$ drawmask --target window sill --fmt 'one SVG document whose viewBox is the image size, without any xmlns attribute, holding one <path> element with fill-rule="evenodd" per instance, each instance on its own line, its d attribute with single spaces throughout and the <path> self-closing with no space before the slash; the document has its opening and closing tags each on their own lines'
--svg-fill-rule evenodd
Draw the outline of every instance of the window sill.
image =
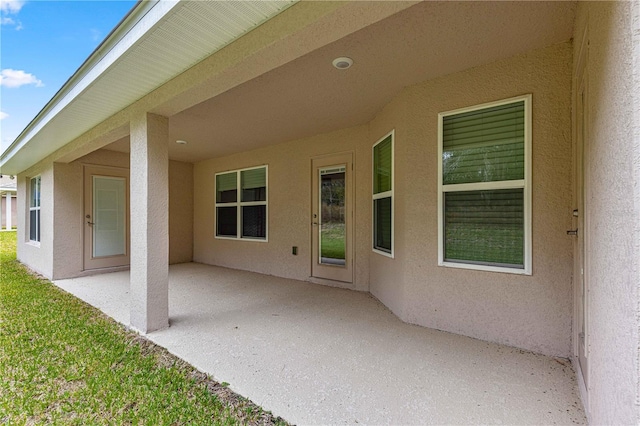
<svg viewBox="0 0 640 426">
<path fill-rule="evenodd" d="M 492 272 L 505 273 L 519 275 L 524 275 L 531 276 L 532 274 L 530 270 L 526 268 L 522 269 L 514 268 L 493 266 L 462 263 L 450 262 L 442 261 L 438 263 L 438 266 L 460 269 L 475 270 L 479 271 Z"/>
<path fill-rule="evenodd" d="M 244 241 L 257 242 L 264 243 L 269 242 L 267 238 L 262 239 L 256 238 L 250 238 L 246 237 L 242 238 L 233 237 L 215 236 L 213 237 L 216 239 L 222 240 L 239 241 Z"/>
<path fill-rule="evenodd" d="M 375 249 L 372 249 L 373 253 L 375 253 L 392 259 L 394 258 L 394 254 L 393 253 L 389 253 L 379 250 Z"/>
<path fill-rule="evenodd" d="M 41 243 L 38 241 L 34 241 L 30 240 L 25 244 L 36 248 L 40 248 L 41 247 Z"/>
</svg>

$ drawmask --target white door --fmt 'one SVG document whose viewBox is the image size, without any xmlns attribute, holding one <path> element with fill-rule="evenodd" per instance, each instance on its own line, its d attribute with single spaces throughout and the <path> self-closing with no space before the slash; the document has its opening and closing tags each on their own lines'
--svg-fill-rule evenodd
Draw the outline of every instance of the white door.
<svg viewBox="0 0 640 426">
<path fill-rule="evenodd" d="M 585 388 L 588 389 L 589 377 L 588 359 L 589 355 L 589 317 L 588 244 L 588 190 L 589 186 L 588 171 L 588 130 L 587 103 L 587 79 L 586 62 L 583 57 L 578 68 L 575 113 L 575 130 L 576 134 L 575 159 L 575 189 L 573 220 L 573 229 L 570 233 L 575 236 L 574 245 L 574 288 L 576 292 L 575 327 L 574 336 L 578 361 Z"/>
<path fill-rule="evenodd" d="M 124 169 L 85 166 L 85 186 L 84 245 L 84 270 L 129 265 L 129 234 L 128 217 L 129 213 L 128 202 L 128 170 Z"/>
<path fill-rule="evenodd" d="M 352 154 L 348 153 L 315 158 L 312 162 L 312 266 L 311 271 L 313 277 L 349 283 L 353 283 L 353 244 L 352 237 L 353 189 Z"/>
</svg>

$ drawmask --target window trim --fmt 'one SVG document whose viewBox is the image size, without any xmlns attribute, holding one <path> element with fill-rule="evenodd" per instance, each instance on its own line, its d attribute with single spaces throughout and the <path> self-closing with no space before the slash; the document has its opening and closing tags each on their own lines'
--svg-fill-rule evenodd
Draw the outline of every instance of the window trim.
<svg viewBox="0 0 640 426">
<path fill-rule="evenodd" d="M 395 258 L 395 198 L 394 194 L 395 178 L 395 129 L 393 129 L 373 144 L 371 153 L 372 157 L 372 189 L 372 215 L 371 219 L 372 229 L 372 252 L 391 258 Z M 388 138 L 391 137 L 391 190 L 376 194 L 374 193 L 375 181 L 375 147 Z M 375 234 L 376 230 L 375 213 L 375 200 L 390 197 L 391 199 L 391 248 L 390 253 L 376 248 Z"/>
<path fill-rule="evenodd" d="M 214 238 L 222 240 L 236 240 L 260 242 L 268 242 L 268 234 L 269 210 L 268 206 L 269 194 L 269 183 L 268 164 L 256 166 L 246 168 L 230 170 L 215 173 L 214 184 Z M 265 169 L 265 201 L 259 201 L 241 202 L 241 172 L 256 169 Z M 242 236 L 242 207 L 249 206 L 258 206 L 264 204 L 266 213 L 265 216 L 265 238 L 245 237 Z M 228 236 L 219 236 L 217 233 L 217 208 L 220 207 L 236 207 L 237 223 L 236 221 L 237 233 L 236 237 Z M 237 193 L 236 202 L 222 203 L 217 203 L 217 180 L 219 175 L 229 174 L 230 173 L 236 173 Z"/>
<path fill-rule="evenodd" d="M 28 210 L 29 212 L 27 240 L 30 243 L 34 245 L 39 246 L 41 239 L 41 204 L 42 182 L 41 175 L 39 175 L 29 179 L 29 201 Z M 31 232 L 33 224 L 31 222 L 31 211 L 37 211 L 36 232 L 38 239 L 35 240 L 31 239 Z M 32 198 L 33 193 L 32 184 L 33 180 L 37 180 L 38 193 L 37 194 L 36 206 L 31 205 Z"/>
<path fill-rule="evenodd" d="M 439 113 L 438 118 L 438 249 L 438 266 L 524 275 L 532 275 L 532 198 L 531 194 L 532 180 L 532 94 L 527 94 L 519 96 Z M 485 182 L 443 185 L 443 163 L 442 159 L 443 151 L 443 118 L 452 115 L 474 111 L 512 103 L 524 101 L 524 179 L 509 181 Z M 523 257 L 524 264 L 522 269 L 518 268 L 459 262 L 444 261 L 444 193 L 455 191 L 471 191 L 505 189 L 522 188 L 524 200 L 524 250 Z"/>
</svg>

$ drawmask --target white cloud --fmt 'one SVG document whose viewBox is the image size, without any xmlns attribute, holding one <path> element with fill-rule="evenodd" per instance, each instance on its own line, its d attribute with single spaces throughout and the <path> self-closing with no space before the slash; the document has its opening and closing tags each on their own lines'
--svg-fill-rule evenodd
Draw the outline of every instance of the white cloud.
<svg viewBox="0 0 640 426">
<path fill-rule="evenodd" d="M 25 2 L 24 0 L 0 0 L 0 12 L 7 14 L 16 14 L 20 11 L 23 6 Z"/>
<path fill-rule="evenodd" d="M 17 88 L 24 85 L 28 85 L 32 84 L 38 87 L 43 87 L 44 85 L 41 80 L 37 79 L 33 74 L 27 73 L 21 70 L 4 69 L 0 71 L 0 86 L 11 88 Z"/>
<path fill-rule="evenodd" d="M 0 23 L 3 26 L 15 26 L 15 29 L 18 31 L 22 29 L 22 23 L 13 19 L 7 15 L 15 15 L 19 13 L 25 2 L 24 0 L 0 0 L 0 10 L 1 14 Z"/>
<path fill-rule="evenodd" d="M 10 116 L 6 113 L 2 111 L 0 111 L 0 120 L 2 120 L 8 117 Z"/>
</svg>

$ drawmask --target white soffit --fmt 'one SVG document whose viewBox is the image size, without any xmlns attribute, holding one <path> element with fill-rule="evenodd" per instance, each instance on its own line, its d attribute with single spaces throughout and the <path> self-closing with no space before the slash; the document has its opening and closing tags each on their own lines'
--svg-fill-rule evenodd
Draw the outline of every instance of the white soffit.
<svg viewBox="0 0 640 426">
<path fill-rule="evenodd" d="M 161 0 L 156 2 L 142 1 L 71 78 L 2 155 L 0 162 L 3 172 L 15 174 L 28 168 L 71 141 L 233 41 L 276 15 L 296 0 L 270 1 L 178 1 Z"/>
</svg>

